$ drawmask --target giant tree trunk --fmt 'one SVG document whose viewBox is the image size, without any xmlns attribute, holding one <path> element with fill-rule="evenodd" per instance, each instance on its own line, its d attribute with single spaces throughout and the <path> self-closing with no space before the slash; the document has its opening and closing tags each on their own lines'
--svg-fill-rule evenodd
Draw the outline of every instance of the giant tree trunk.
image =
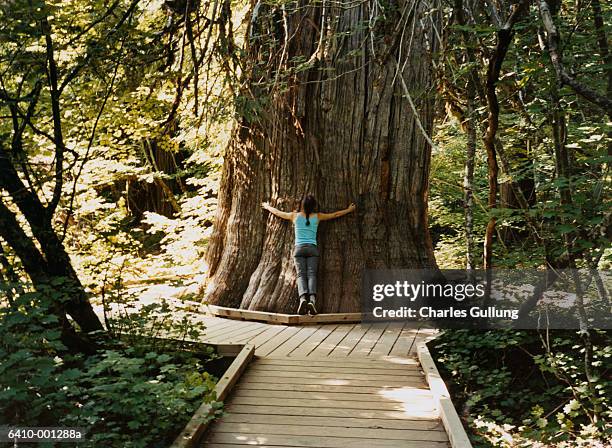
<svg viewBox="0 0 612 448">
<path fill-rule="evenodd" d="M 210 273 L 206 299 L 212 304 L 278 312 L 293 312 L 297 299 L 292 252 L 294 242 L 291 224 L 262 211 L 259 203 L 269 200 L 280 209 L 295 210 L 301 197 L 309 191 L 316 195 L 322 211 L 333 211 L 354 201 L 359 209 L 354 214 L 319 225 L 320 260 L 318 298 L 322 312 L 354 312 L 360 309 L 361 274 L 364 268 L 419 268 L 435 266 L 427 219 L 427 201 L 430 148 L 417 120 L 425 132 L 431 131 L 433 106 L 430 55 L 436 45 L 433 24 L 438 17 L 425 15 L 425 3 L 409 0 L 393 2 L 383 10 L 378 2 L 335 2 L 333 6 L 303 1 L 275 9 L 262 5 L 256 6 L 247 52 L 254 67 L 246 85 L 259 101 L 255 116 L 244 114 L 227 151 L 219 196 L 219 206 L 208 254 Z M 404 79 L 412 94 L 410 99 L 403 95 L 400 77 Z M 403 70 L 396 74 L 397 63 Z"/>
</svg>

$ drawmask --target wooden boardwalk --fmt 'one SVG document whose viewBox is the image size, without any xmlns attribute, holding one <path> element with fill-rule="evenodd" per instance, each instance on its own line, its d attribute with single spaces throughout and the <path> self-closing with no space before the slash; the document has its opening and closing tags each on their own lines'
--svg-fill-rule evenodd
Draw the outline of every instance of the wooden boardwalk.
<svg viewBox="0 0 612 448">
<path fill-rule="evenodd" d="M 237 448 L 241 446 L 351 448 L 401 447 L 440 448 L 449 446 L 448 438 L 439 418 L 439 413 L 415 355 L 417 339 L 428 336 L 421 331 L 405 327 L 403 323 L 377 324 L 328 324 L 297 327 L 206 317 L 205 341 L 219 343 L 250 343 L 256 346 L 255 358 L 226 402 L 225 415 L 209 429 L 201 446 L 213 448 Z"/>
</svg>

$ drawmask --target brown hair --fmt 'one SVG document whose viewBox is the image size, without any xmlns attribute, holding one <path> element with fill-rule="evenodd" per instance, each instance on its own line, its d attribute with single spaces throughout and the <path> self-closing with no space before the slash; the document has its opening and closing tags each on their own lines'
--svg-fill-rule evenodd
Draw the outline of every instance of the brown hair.
<svg viewBox="0 0 612 448">
<path fill-rule="evenodd" d="M 309 215 L 313 213 L 316 207 L 317 203 L 316 199 L 315 199 L 314 195 L 310 194 L 307 194 L 302 201 L 301 206 L 301 211 L 305 212 L 306 218 L 306 225 L 310 225 Z"/>
</svg>

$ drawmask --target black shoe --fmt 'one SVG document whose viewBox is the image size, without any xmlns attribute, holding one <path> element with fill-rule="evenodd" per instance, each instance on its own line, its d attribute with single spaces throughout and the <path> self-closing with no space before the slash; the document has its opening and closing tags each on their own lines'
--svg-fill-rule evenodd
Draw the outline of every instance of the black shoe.
<svg viewBox="0 0 612 448">
<path fill-rule="evenodd" d="M 317 314 L 317 310 L 315 306 L 315 299 L 313 298 L 312 297 L 308 303 L 308 311 L 311 315 L 315 315 Z"/>
<path fill-rule="evenodd" d="M 308 302 L 305 298 L 301 298 L 300 301 L 297 312 L 297 314 L 303 315 L 307 314 Z"/>
</svg>

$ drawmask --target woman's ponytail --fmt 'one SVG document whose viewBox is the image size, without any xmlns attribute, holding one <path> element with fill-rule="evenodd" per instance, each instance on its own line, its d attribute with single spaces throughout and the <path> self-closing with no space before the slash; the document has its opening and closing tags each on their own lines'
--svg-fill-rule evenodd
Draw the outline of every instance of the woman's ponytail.
<svg viewBox="0 0 612 448">
<path fill-rule="evenodd" d="M 314 211 L 316 207 L 316 201 L 315 197 L 311 194 L 307 194 L 304 198 L 302 202 L 302 211 L 305 213 L 306 217 L 306 225 L 308 226 L 310 225 L 310 221 L 309 217 Z"/>
</svg>

